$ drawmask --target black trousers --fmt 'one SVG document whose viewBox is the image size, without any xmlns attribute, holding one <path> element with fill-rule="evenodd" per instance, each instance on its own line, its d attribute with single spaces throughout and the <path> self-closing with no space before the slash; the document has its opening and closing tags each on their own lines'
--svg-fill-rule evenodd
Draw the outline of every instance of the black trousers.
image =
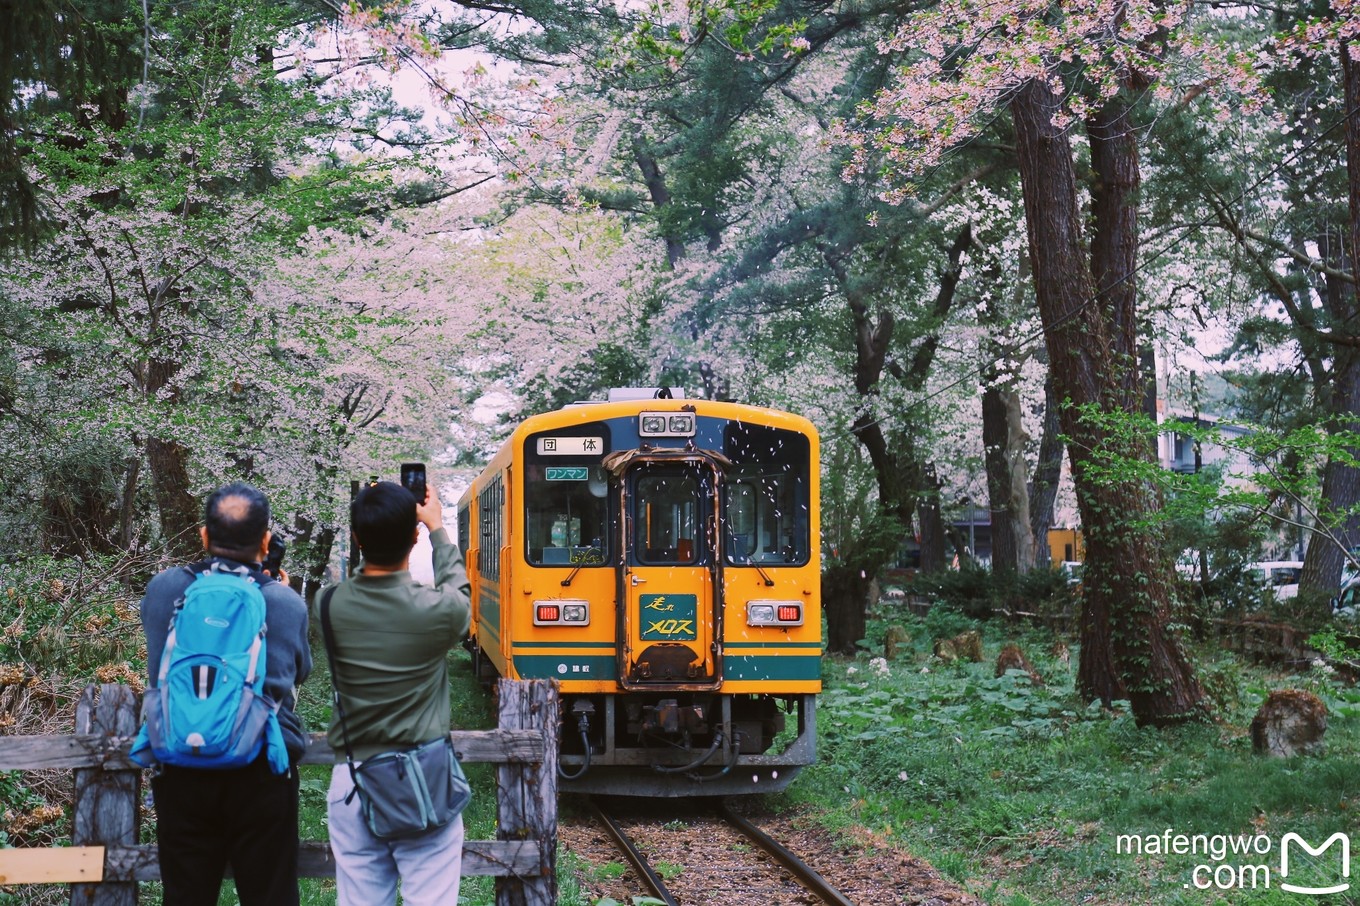
<svg viewBox="0 0 1360 906">
<path fill-rule="evenodd" d="M 151 780 L 157 817 L 158 853 L 166 906 L 216 906 L 226 867 L 231 866 L 241 906 L 298 906 L 298 806 L 299 778 L 295 767 L 285 775 L 272 775 L 264 756 L 245 768 L 219 771 L 167 766 Z"/>
</svg>

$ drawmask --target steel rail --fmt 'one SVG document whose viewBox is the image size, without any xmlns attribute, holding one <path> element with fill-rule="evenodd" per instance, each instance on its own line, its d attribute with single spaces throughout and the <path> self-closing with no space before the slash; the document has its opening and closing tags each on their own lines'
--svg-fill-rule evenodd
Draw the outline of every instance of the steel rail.
<svg viewBox="0 0 1360 906">
<path fill-rule="evenodd" d="M 609 832 L 654 895 L 668 906 L 680 906 L 667 889 L 663 880 L 651 867 L 644 856 L 639 852 L 627 835 L 595 798 L 591 796 L 590 804 L 597 817 Z"/>
<path fill-rule="evenodd" d="M 787 868 L 811 891 L 831 906 L 855 906 L 813 869 L 751 822 L 731 810 L 724 801 L 717 806 L 717 811 L 721 818 L 738 829 Z"/>
</svg>

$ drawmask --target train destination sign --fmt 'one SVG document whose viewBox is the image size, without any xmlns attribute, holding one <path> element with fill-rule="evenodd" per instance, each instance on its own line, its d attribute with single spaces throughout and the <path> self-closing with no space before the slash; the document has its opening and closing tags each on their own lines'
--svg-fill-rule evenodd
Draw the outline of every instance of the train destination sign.
<svg viewBox="0 0 1360 906">
<path fill-rule="evenodd" d="M 600 437 L 589 437 L 571 436 L 553 437 L 538 437 L 538 454 L 550 456 L 555 455 L 570 456 L 601 456 L 605 452 L 604 439 Z"/>
<path fill-rule="evenodd" d="M 587 481 L 589 477 L 589 469 L 585 467 L 546 467 L 545 472 L 546 481 Z"/>
</svg>

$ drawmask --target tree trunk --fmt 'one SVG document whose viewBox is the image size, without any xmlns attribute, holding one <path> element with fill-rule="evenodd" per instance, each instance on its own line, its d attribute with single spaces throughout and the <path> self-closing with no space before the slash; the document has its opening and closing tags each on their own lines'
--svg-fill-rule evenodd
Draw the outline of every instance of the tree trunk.
<svg viewBox="0 0 1360 906">
<path fill-rule="evenodd" d="M 920 569 L 922 573 L 933 573 L 943 571 L 948 565 L 948 542 L 940 505 L 941 484 L 932 465 L 927 465 L 921 474 L 921 478 L 917 512 L 919 525 Z"/>
<path fill-rule="evenodd" d="M 192 556 L 200 550 L 201 543 L 196 531 L 200 521 L 199 504 L 188 490 L 190 485 L 188 468 L 189 450 L 181 444 L 152 438 L 147 441 L 147 457 L 153 485 L 153 491 L 160 514 L 162 534 L 174 554 L 183 557 Z"/>
<path fill-rule="evenodd" d="M 190 450 L 177 441 L 149 436 L 146 442 L 147 459 L 155 498 L 160 515 L 162 534 L 174 555 L 188 558 L 200 551 L 201 543 L 195 531 L 200 521 L 199 503 L 191 494 L 188 465 Z M 146 366 L 145 396 L 153 398 L 168 386 L 179 367 L 177 363 L 162 359 L 154 359 Z M 178 399 L 178 392 L 172 392 L 166 401 L 173 406 Z"/>
<path fill-rule="evenodd" d="M 132 549 L 134 534 L 134 522 L 136 510 L 136 498 L 143 458 L 139 454 L 129 458 L 124 475 L 122 494 L 119 511 L 119 534 L 118 539 L 119 547 L 126 551 Z"/>
<path fill-rule="evenodd" d="M 821 582 L 821 596 L 828 627 L 827 651 L 853 655 L 857 650 L 857 642 L 865 638 L 866 634 L 868 596 L 873 577 L 855 563 L 837 563 L 829 566 L 823 571 Z"/>
<path fill-rule="evenodd" d="M 655 211 L 660 215 L 670 205 L 672 198 L 657 160 L 640 135 L 634 135 L 632 142 L 634 159 L 647 189 Z M 664 235 L 668 263 L 674 268 L 685 256 L 685 246 L 683 240 L 666 229 Z"/>
<path fill-rule="evenodd" d="M 1342 68 L 1345 118 L 1345 138 L 1348 180 L 1348 239 L 1350 272 L 1353 278 L 1360 280 L 1360 61 L 1352 56 L 1352 44 L 1343 40 L 1340 50 Z"/>
<path fill-rule="evenodd" d="M 991 536 L 991 563 L 994 572 L 1016 574 L 1029 566 L 1028 560 L 1021 555 L 1022 535 L 1029 536 L 1026 504 L 1025 525 L 1021 525 L 1015 508 L 1016 498 L 1023 495 L 1023 483 L 1018 495 L 1015 488 L 1012 452 L 1013 448 L 1009 410 L 1016 396 L 1015 392 L 989 384 L 984 390 L 982 398 L 982 437 L 989 501 Z"/>
<path fill-rule="evenodd" d="M 1103 413 L 1136 411 L 1138 379 L 1131 285 L 1133 270 L 1118 274 L 1118 262 L 1135 237 L 1096 237 L 1091 249 L 1107 249 L 1099 264 L 1089 269 L 1084 259 L 1076 176 L 1069 136 L 1053 123 L 1060 104 L 1046 84 L 1033 80 L 1020 88 L 1012 102 L 1029 246 L 1039 307 L 1057 395 L 1075 404 L 1061 413 L 1088 549 L 1083 585 L 1082 650 L 1078 684 L 1083 694 L 1108 702 L 1127 696 L 1138 723 L 1161 725 L 1203 716 L 1205 697 L 1191 666 L 1168 627 L 1171 614 L 1171 570 L 1160 545 L 1160 534 L 1145 527 L 1161 506 L 1154 489 L 1135 478 L 1097 479 L 1091 468 L 1094 450 L 1134 459 L 1152 459 L 1146 443 L 1104 430 L 1081 415 L 1081 406 Z M 1098 173 L 1136 174 L 1136 149 L 1131 125 L 1121 110 L 1103 120 L 1103 136 L 1092 135 L 1093 162 Z M 1109 195 L 1093 207 L 1098 227 L 1136 230 L 1136 213 L 1114 209 L 1129 204 L 1136 182 L 1100 186 Z M 1110 292 L 1096 295 L 1093 271 Z M 1099 155 L 1112 155 L 1114 159 L 1095 162 Z"/>
<path fill-rule="evenodd" d="M 824 249 L 824 259 L 835 275 L 847 301 L 851 314 L 852 338 L 855 351 L 854 378 L 859 408 L 850 430 L 869 454 L 878 487 L 880 506 L 906 529 L 910 524 L 915 502 L 915 487 L 907 478 L 912 470 L 901 467 L 910 458 L 893 449 L 874 404 L 880 399 L 880 381 L 892 340 L 895 323 L 894 315 L 883 306 L 872 312 L 864 289 L 849 272 L 845 258 Z"/>
<path fill-rule="evenodd" d="M 1357 531 L 1355 515 L 1342 517 L 1342 524 L 1334 528 L 1317 525 L 1315 533 L 1308 542 L 1300 579 L 1300 592 L 1334 592 L 1340 585 L 1342 571 L 1347 559 L 1346 553 L 1356 547 Z M 1328 509 L 1333 512 L 1348 513 L 1360 500 L 1360 471 L 1332 459 L 1325 465 L 1321 493 Z M 1354 431 L 1359 425 L 1347 425 L 1348 430 Z M 1360 451 L 1351 449 L 1351 455 L 1358 455 Z"/>
<path fill-rule="evenodd" d="M 1063 452 L 1058 400 L 1053 390 L 1052 374 L 1045 380 L 1044 413 L 1037 463 L 1029 489 L 1031 531 L 1034 541 L 1034 564 L 1036 568 L 1048 568 L 1052 565 L 1049 538 L 1061 475 Z"/>
<path fill-rule="evenodd" d="M 1343 42 L 1340 51 L 1346 114 L 1345 125 L 1348 183 L 1348 240 L 1343 254 L 1335 255 L 1353 275 L 1360 275 L 1360 63 L 1351 58 L 1349 42 Z M 1338 587 L 1347 552 L 1360 540 L 1356 516 L 1345 515 L 1341 524 L 1334 527 L 1318 526 L 1319 533 L 1309 541 L 1300 582 L 1300 591 L 1328 592 Z M 1360 350 L 1338 344 L 1334 348 L 1334 360 L 1328 405 L 1329 412 L 1337 417 L 1338 427 L 1353 432 L 1360 428 L 1356 418 L 1360 411 Z M 1333 458 L 1327 464 L 1323 474 L 1322 498 L 1331 513 L 1350 514 L 1360 500 L 1360 471 Z M 1355 333 L 1355 315 L 1360 309 L 1355 284 L 1330 287 L 1336 310 L 1330 314 L 1333 329 Z M 1360 452 L 1351 448 L 1350 456 L 1357 456 Z"/>
<path fill-rule="evenodd" d="M 1346 555 L 1360 540 L 1354 509 L 1360 501 L 1360 470 L 1334 457 L 1325 464 L 1321 493 L 1326 508 L 1324 523 L 1316 526 L 1316 532 L 1309 542 L 1300 579 L 1300 591 L 1333 592 L 1339 586 Z M 1334 347 L 1334 361 L 1327 402 L 1332 417 L 1327 426 L 1331 431 L 1360 432 L 1360 350 L 1338 345 Z M 1353 448 L 1348 450 L 1351 457 L 1360 456 L 1360 451 Z M 1330 520 L 1336 524 L 1325 524 L 1326 514 L 1335 514 Z"/>
<path fill-rule="evenodd" d="M 1035 539 L 1031 533 L 1027 473 L 1026 448 L 1031 438 L 1023 427 L 1022 401 L 1019 393 L 1012 388 L 1005 393 L 1006 411 L 1008 429 L 1007 442 L 1006 466 L 1010 473 L 1009 489 L 1010 495 L 1006 515 L 1011 524 L 1010 533 L 1014 536 L 1016 547 L 1015 570 L 1021 574 L 1029 572 L 1034 560 Z"/>
<path fill-rule="evenodd" d="M 984 388 L 981 403 L 984 462 L 988 491 L 992 570 L 996 573 L 1020 574 L 1029 571 L 1033 561 L 1033 539 L 1029 523 L 1029 504 L 1024 451 L 1030 437 L 1023 430 L 1019 398 L 1013 374 L 992 364 L 1004 359 L 1005 351 L 996 343 L 987 339 L 983 344 L 984 365 L 982 369 Z M 1003 317 L 992 296 L 980 306 L 979 321 L 985 335 L 994 335 L 1002 325 Z M 1001 282 L 1001 274 L 983 275 L 998 286 Z"/>
</svg>

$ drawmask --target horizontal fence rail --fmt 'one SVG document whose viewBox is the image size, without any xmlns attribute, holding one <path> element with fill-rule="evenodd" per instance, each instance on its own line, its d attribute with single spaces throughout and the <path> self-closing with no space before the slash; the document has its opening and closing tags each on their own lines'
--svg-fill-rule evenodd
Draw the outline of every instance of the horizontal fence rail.
<svg viewBox="0 0 1360 906">
<path fill-rule="evenodd" d="M 0 737 L 0 770 L 74 770 L 75 778 L 71 847 L 0 849 L 0 885 L 71 883 L 71 903 L 116 906 L 137 903 L 137 882 L 160 880 L 156 846 L 138 843 L 142 768 L 127 757 L 137 726 L 137 696 L 125 685 L 87 686 L 77 706 L 75 734 Z M 551 906 L 556 898 L 558 696 L 553 681 L 499 681 L 499 729 L 480 731 L 452 731 L 450 735 L 464 762 L 497 764 L 497 840 L 465 840 L 461 874 L 496 877 L 496 906 Z M 305 841 L 299 845 L 299 875 L 308 878 L 334 877 L 334 861 L 327 841 Z M 335 756 L 323 734 L 312 734 L 301 764 L 334 764 Z"/>
</svg>

